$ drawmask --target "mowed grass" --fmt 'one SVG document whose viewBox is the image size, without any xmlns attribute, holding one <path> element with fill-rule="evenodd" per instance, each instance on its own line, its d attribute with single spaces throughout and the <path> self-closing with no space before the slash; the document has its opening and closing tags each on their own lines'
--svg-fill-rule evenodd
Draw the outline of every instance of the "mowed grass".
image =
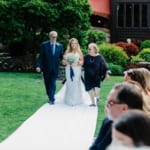
<svg viewBox="0 0 150 150">
<path fill-rule="evenodd" d="M 12 133 L 28 118 L 35 112 L 44 104 L 48 102 L 47 98 L 43 81 L 42 76 L 41 74 L 33 73 L 5 73 L 1 72 L 0 75 L 0 141 L 4 140 L 6 138 Z M 112 76 L 109 80 L 104 81 L 102 84 L 101 93 L 101 97 L 102 101 L 99 105 L 96 130 L 94 135 L 97 135 L 101 122 L 103 119 L 105 115 L 104 111 L 104 107 L 105 103 L 108 93 L 114 84 L 122 81 L 122 77 L 120 77 L 116 76 L 116 77 Z M 57 91 L 60 89 L 61 85 L 60 81 L 58 81 L 57 84 Z"/>
</svg>

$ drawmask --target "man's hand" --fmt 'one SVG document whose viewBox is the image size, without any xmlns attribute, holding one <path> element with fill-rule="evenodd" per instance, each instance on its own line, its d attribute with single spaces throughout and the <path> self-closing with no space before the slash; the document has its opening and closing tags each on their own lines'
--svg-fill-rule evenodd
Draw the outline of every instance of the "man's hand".
<svg viewBox="0 0 150 150">
<path fill-rule="evenodd" d="M 40 67 L 37 67 L 36 70 L 36 72 L 41 72 L 41 71 Z"/>
<path fill-rule="evenodd" d="M 105 80 L 107 80 L 111 77 L 109 76 L 111 75 L 107 74 L 106 73 Z"/>
<path fill-rule="evenodd" d="M 105 80 L 108 80 L 110 77 L 111 72 L 112 71 L 108 70 L 105 77 Z"/>
</svg>

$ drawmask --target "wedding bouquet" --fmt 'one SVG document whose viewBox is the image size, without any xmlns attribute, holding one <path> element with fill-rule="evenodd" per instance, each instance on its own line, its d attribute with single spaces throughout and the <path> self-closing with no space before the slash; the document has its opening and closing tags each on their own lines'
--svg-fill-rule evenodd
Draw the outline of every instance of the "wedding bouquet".
<svg viewBox="0 0 150 150">
<path fill-rule="evenodd" d="M 77 63 L 79 60 L 79 56 L 74 54 L 75 53 L 67 53 L 64 58 L 65 59 L 67 63 L 72 64 L 73 63 Z"/>
<path fill-rule="evenodd" d="M 70 64 L 70 77 L 73 82 L 73 77 L 75 76 L 74 71 L 71 65 L 71 64 L 76 63 L 79 61 L 79 56 L 73 53 L 67 53 L 64 58 L 66 61 L 66 62 Z"/>
</svg>

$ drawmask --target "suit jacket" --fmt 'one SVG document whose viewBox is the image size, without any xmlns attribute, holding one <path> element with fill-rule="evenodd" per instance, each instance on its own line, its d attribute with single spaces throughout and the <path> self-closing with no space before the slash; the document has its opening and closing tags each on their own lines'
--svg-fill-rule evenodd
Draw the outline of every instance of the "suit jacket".
<svg viewBox="0 0 150 150">
<path fill-rule="evenodd" d="M 39 57 L 37 61 L 36 67 L 40 67 L 42 72 L 45 74 L 45 73 L 49 73 L 54 72 L 56 76 L 58 75 L 60 60 L 62 59 L 63 55 L 63 48 L 62 44 L 58 43 L 56 43 L 55 49 L 55 53 L 53 56 L 52 51 L 52 45 L 50 41 L 50 40 L 43 42 L 40 46 L 40 52 Z"/>
<path fill-rule="evenodd" d="M 112 137 L 112 121 L 107 118 L 106 117 L 103 121 L 103 122 L 97 137 L 95 141 L 91 147 L 90 146 L 90 150 L 105 150 L 109 144 L 110 144 L 112 140 L 111 135 Z"/>
</svg>

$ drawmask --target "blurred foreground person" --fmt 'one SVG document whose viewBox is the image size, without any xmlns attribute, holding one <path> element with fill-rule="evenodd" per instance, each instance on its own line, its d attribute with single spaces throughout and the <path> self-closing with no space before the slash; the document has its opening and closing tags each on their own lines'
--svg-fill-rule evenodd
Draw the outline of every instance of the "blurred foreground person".
<svg viewBox="0 0 150 150">
<path fill-rule="evenodd" d="M 90 150 L 105 150 L 110 144 L 112 140 L 112 123 L 119 117 L 129 110 L 134 109 L 143 110 L 143 97 L 141 91 L 141 90 L 137 85 L 127 82 L 121 82 L 123 83 L 116 84 L 111 90 L 108 95 L 107 101 L 106 104 L 106 116 L 108 116 L 104 119 L 101 127 L 97 137 L 96 139 L 90 148 Z"/>
<path fill-rule="evenodd" d="M 144 112 L 137 110 L 129 110 L 120 117 L 116 119 L 113 123 L 112 128 L 112 145 L 123 145 L 129 147 L 135 147 L 146 146 L 150 146 L 150 119 Z"/>
</svg>

